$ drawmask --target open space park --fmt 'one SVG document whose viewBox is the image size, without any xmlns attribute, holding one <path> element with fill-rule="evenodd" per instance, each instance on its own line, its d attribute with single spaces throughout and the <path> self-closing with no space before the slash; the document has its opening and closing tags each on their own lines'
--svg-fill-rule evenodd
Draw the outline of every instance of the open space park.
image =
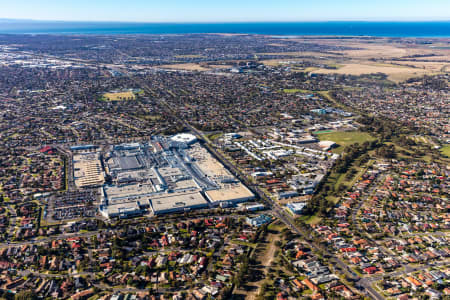
<svg viewBox="0 0 450 300">
<path fill-rule="evenodd" d="M 443 155 L 449 158 L 450 158 L 450 145 L 446 145 L 444 146 L 443 146 L 440 150 Z"/>
<path fill-rule="evenodd" d="M 334 131 L 330 132 L 323 132 L 317 134 L 319 140 L 324 141 L 333 141 L 339 146 L 331 151 L 337 153 L 341 153 L 347 145 L 348 146 L 357 143 L 361 144 L 367 141 L 372 141 L 376 139 L 369 134 L 364 132 L 358 131 Z"/>
<path fill-rule="evenodd" d="M 108 101 L 117 101 L 128 100 L 132 100 L 136 99 L 136 95 L 131 91 L 126 91 L 128 92 L 117 92 L 105 93 L 103 96 L 104 99 Z"/>
</svg>

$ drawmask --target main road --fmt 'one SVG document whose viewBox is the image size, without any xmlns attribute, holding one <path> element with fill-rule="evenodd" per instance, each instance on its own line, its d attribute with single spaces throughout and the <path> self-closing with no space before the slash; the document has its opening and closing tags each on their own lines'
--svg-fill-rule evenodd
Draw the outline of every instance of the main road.
<svg viewBox="0 0 450 300">
<path fill-rule="evenodd" d="M 225 166 L 254 193 L 260 197 L 272 211 L 274 215 L 287 225 L 292 231 L 302 236 L 307 243 L 319 253 L 323 256 L 331 257 L 332 262 L 339 266 L 342 271 L 347 277 L 356 282 L 361 282 L 361 284 L 372 297 L 377 300 L 381 300 L 385 298 L 372 288 L 372 286 L 365 281 L 361 281 L 361 277 L 350 269 L 347 264 L 323 247 L 312 241 L 310 239 L 307 233 L 296 225 L 294 221 L 279 204 L 274 201 L 269 197 L 257 186 L 250 182 L 246 176 L 232 163 L 219 152 L 215 148 L 204 134 L 193 126 L 187 120 L 181 120 L 184 126 L 193 133 L 199 140 L 204 142 L 205 147 Z M 141 86 L 146 92 L 151 94 L 151 90 L 146 83 L 130 75 L 126 69 L 121 71 Z M 176 116 L 176 110 L 164 99 L 160 98 L 159 101 L 167 110 L 167 111 Z"/>
<path fill-rule="evenodd" d="M 244 183 L 267 204 L 268 207 L 272 209 L 274 215 L 284 222 L 290 229 L 304 238 L 312 248 L 313 248 L 319 253 L 331 257 L 333 262 L 340 266 L 341 270 L 350 278 L 355 281 L 360 281 L 361 284 L 374 299 L 380 300 L 384 298 L 371 287 L 367 280 L 363 280 L 346 265 L 346 264 L 333 254 L 319 245 L 311 241 L 306 233 L 297 226 L 290 216 L 287 215 L 282 207 L 271 199 L 260 189 L 249 181 L 244 174 L 243 174 L 219 152 L 213 147 L 203 133 L 190 124 L 186 120 L 182 120 L 184 126 L 194 133 L 198 139 L 204 141 L 207 149 L 238 178 Z M 144 90 L 151 93 L 150 89 L 146 83 L 138 80 L 134 77 L 130 76 L 124 65 L 99 64 L 95 62 L 80 60 L 76 60 L 77 63 L 82 63 L 86 65 L 102 66 L 120 70 L 131 79 L 139 83 Z M 21 243 L 4 244 L 0 244 L 0 248 L 4 247 L 46 242 L 47 238 L 41 240 L 29 241 Z M 95 231 L 84 234 L 65 234 L 58 236 L 61 238 L 65 238 L 73 236 L 91 236 L 96 234 L 99 232 Z M 170 112 L 176 115 L 175 111 L 164 99 L 160 99 L 160 101 L 168 110 Z M 64 59 L 68 61 L 75 61 L 68 59 Z M 49 57 L 44 55 L 41 57 Z"/>
<path fill-rule="evenodd" d="M 203 140 L 207 149 L 238 178 L 243 182 L 256 194 L 263 200 L 264 200 L 267 206 L 272 209 L 273 214 L 282 221 L 294 232 L 298 234 L 317 252 L 324 256 L 331 257 L 331 261 L 336 265 L 338 265 L 344 274 L 349 278 L 356 282 L 361 281 L 361 284 L 370 295 L 377 300 L 382 300 L 385 298 L 377 292 L 371 285 L 370 282 L 362 281 L 360 276 L 350 269 L 347 264 L 323 247 L 312 241 L 311 242 L 308 235 L 304 230 L 300 229 L 290 215 L 288 215 L 284 209 L 276 202 L 269 197 L 257 186 L 252 184 L 245 175 L 218 151 L 213 147 L 205 136 L 197 129 L 186 122 L 184 125 L 194 132 L 198 139 Z"/>
<path fill-rule="evenodd" d="M 248 186 L 250 190 L 261 198 L 272 211 L 274 215 L 287 225 L 292 231 L 303 237 L 308 244 L 323 256 L 331 257 L 332 262 L 338 265 L 342 271 L 346 276 L 354 281 L 359 281 L 362 279 L 358 275 L 349 268 L 347 264 L 324 248 L 309 239 L 308 234 L 298 227 L 293 220 L 278 203 L 274 201 L 269 197 L 257 186 L 250 182 L 246 176 L 232 163 L 221 153 L 214 148 L 207 137 L 200 131 L 183 119 L 183 125 L 196 135 L 196 137 L 201 141 L 203 141 L 206 148 L 241 181 Z M 370 284 L 366 284 L 362 281 L 362 285 L 373 298 L 379 300 L 385 299 L 385 298 L 372 288 Z M 172 113 L 176 113 L 174 110 L 165 100 L 161 99 L 161 103 Z M 149 87 L 144 83 L 140 82 L 140 85 L 149 93 Z"/>
</svg>

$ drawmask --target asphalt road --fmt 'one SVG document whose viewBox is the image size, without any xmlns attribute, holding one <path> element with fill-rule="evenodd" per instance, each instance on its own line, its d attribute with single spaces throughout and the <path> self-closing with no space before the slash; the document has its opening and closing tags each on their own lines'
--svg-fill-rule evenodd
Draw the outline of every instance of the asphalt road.
<svg viewBox="0 0 450 300">
<path fill-rule="evenodd" d="M 350 269 L 347 264 L 331 253 L 319 245 L 313 242 L 308 242 L 309 239 L 307 234 L 299 228 L 297 226 L 290 216 L 286 214 L 285 210 L 277 203 L 271 199 L 262 191 L 256 186 L 249 182 L 245 176 L 219 152 L 215 150 L 207 141 L 205 144 L 209 151 L 213 153 L 219 161 L 223 164 L 237 177 L 242 181 L 256 194 L 265 201 L 267 206 L 272 209 L 273 214 L 286 224 L 292 231 L 303 237 L 308 244 L 323 256 L 331 257 L 331 261 L 336 265 L 339 265 L 341 272 L 356 282 L 362 281 L 361 277 Z M 381 300 L 385 298 L 364 281 L 360 283 L 374 299 Z M 206 141 L 207 140 L 202 133 L 186 122 L 185 126 L 186 126 L 200 139 Z"/>
<path fill-rule="evenodd" d="M 347 264 L 331 253 L 323 247 L 309 240 L 308 234 L 296 225 L 293 219 L 287 214 L 283 208 L 271 199 L 258 187 L 254 185 L 230 162 L 223 155 L 210 145 L 205 135 L 187 122 L 183 121 L 184 126 L 194 133 L 198 139 L 205 141 L 205 145 L 208 150 L 241 181 L 248 186 L 250 190 L 264 200 L 268 208 L 272 209 L 272 213 L 282 221 L 294 232 L 302 236 L 309 245 L 316 251 L 324 256 L 328 256 L 332 262 L 340 267 L 340 272 L 353 280 L 363 287 L 372 298 L 380 300 L 385 298 L 371 287 L 371 283 L 378 277 L 362 278 L 350 269 Z M 63 234 L 56 237 L 10 244 L 0 243 L 0 248 L 4 247 L 8 247 L 12 245 L 17 246 L 28 244 L 39 243 L 53 240 L 54 238 L 62 239 L 74 236 L 86 237 L 95 235 L 99 232 L 96 231 L 88 233 L 80 234 L 75 233 L 71 234 Z M 165 106 L 170 113 L 175 113 L 172 107 L 164 100 L 160 99 L 161 104 Z M 141 290 L 129 288 L 115 289 L 115 291 L 128 292 L 135 292 Z M 143 82 L 138 82 L 145 91 L 150 92 L 149 87 Z M 121 71 L 128 75 L 126 69 Z M 99 288 L 105 288 L 101 285 L 98 285 Z M 406 269 L 404 272 L 410 271 Z"/>
<path fill-rule="evenodd" d="M 54 241 L 52 240 L 57 240 L 66 239 L 72 237 L 88 237 L 96 235 L 101 232 L 99 231 L 89 231 L 91 232 L 81 233 L 77 232 L 73 233 L 66 233 L 40 239 L 38 239 L 34 238 L 29 240 L 18 242 L 16 242 L 0 243 L 0 249 L 2 248 L 15 247 L 27 245 L 39 244 Z"/>
</svg>

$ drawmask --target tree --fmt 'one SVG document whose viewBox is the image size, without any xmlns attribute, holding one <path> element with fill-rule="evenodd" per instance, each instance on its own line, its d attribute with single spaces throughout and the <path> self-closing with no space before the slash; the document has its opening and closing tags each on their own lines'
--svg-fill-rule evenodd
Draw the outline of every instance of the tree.
<svg viewBox="0 0 450 300">
<path fill-rule="evenodd" d="M 376 154 L 382 157 L 387 158 L 395 158 L 396 156 L 395 146 L 391 144 L 392 145 L 384 145 L 379 148 L 376 150 Z"/>
<path fill-rule="evenodd" d="M 229 287 L 227 286 L 223 288 L 220 293 L 220 299 L 230 299 L 232 295 L 232 289 Z"/>
<path fill-rule="evenodd" d="M 23 291 L 21 291 L 17 293 L 14 297 L 15 300 L 33 300 L 38 299 L 36 295 L 36 294 L 31 291 L 27 290 Z"/>
<path fill-rule="evenodd" d="M 259 295 L 262 296 L 264 296 L 267 291 L 269 286 L 267 282 L 265 282 L 261 284 Z"/>
<path fill-rule="evenodd" d="M 128 287 L 129 286 L 132 286 L 133 284 L 133 279 L 131 278 L 129 278 L 127 282 Z"/>
</svg>

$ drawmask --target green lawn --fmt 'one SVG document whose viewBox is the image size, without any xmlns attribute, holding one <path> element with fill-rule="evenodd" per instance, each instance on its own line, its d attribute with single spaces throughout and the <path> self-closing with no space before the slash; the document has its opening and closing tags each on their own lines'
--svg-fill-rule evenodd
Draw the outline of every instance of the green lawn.
<svg viewBox="0 0 450 300">
<path fill-rule="evenodd" d="M 322 219 L 321 217 L 315 215 L 313 216 L 312 216 L 305 221 L 306 224 L 313 224 L 315 225 L 320 223 Z"/>
<path fill-rule="evenodd" d="M 366 163 L 364 167 L 360 167 L 354 164 L 352 166 L 357 172 L 349 181 L 346 177 L 346 176 L 349 171 L 343 174 L 340 174 L 337 180 L 335 185 L 338 186 L 341 184 L 344 184 L 349 187 L 352 187 L 356 182 L 367 170 L 368 166 L 372 165 L 375 161 L 371 160 L 367 163 Z"/>
<path fill-rule="evenodd" d="M 331 151 L 337 153 L 341 153 L 345 147 L 357 143 L 361 144 L 367 141 L 371 141 L 376 139 L 369 134 L 364 132 L 358 131 L 333 131 L 335 132 L 324 133 L 320 133 L 316 136 L 322 141 L 326 141 L 326 140 L 335 142 L 339 146 Z"/>
<path fill-rule="evenodd" d="M 364 165 L 359 167 L 356 163 L 353 163 L 347 172 L 343 174 L 332 172 L 327 178 L 324 184 L 329 186 L 331 190 L 336 190 L 341 184 L 346 185 L 347 189 L 353 186 L 357 180 L 361 178 L 362 174 L 367 170 L 367 168 L 375 162 L 375 160 L 371 160 Z M 334 196 L 329 193 L 326 197 L 327 200 L 333 203 L 337 204 L 341 198 L 338 196 Z M 350 179 L 346 178 L 347 173 L 350 172 L 351 167 L 358 172 Z"/>
<path fill-rule="evenodd" d="M 330 133 L 334 132 L 331 130 L 325 130 L 321 131 L 316 131 L 312 133 L 318 135 L 319 134 Z"/>
<path fill-rule="evenodd" d="M 271 223 L 268 227 L 269 230 L 273 230 L 274 231 L 280 232 L 285 228 L 286 228 L 285 224 L 280 222 L 273 222 L 275 223 Z"/>
<path fill-rule="evenodd" d="M 443 146 L 440 150 L 443 155 L 450 158 L 450 144 L 448 145 Z"/>
<path fill-rule="evenodd" d="M 209 134 L 207 135 L 208 139 L 211 139 L 209 140 L 213 141 L 217 139 L 223 135 L 222 133 L 212 133 L 214 134 Z"/>
<path fill-rule="evenodd" d="M 390 142 L 385 142 L 386 145 L 394 145 L 397 155 L 398 158 L 405 159 L 409 159 L 414 158 L 419 159 L 428 163 L 432 162 L 432 157 L 429 153 L 425 151 L 425 155 L 423 156 L 415 156 L 414 153 L 414 148 L 410 148 L 408 149 L 397 144 Z M 443 153 L 441 148 L 441 153 Z"/>
</svg>

